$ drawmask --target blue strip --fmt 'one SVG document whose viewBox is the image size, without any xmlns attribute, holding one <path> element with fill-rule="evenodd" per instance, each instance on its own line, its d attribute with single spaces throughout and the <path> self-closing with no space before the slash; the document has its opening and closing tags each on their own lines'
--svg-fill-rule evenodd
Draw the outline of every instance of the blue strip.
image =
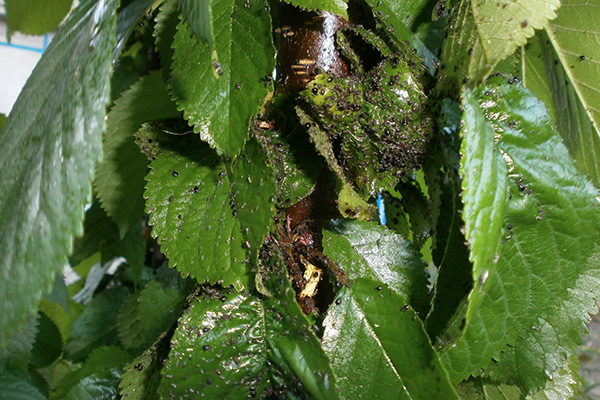
<svg viewBox="0 0 600 400">
<path fill-rule="evenodd" d="M 32 51 L 40 53 L 44 52 L 48 46 L 49 43 L 48 34 L 44 35 L 44 39 L 42 47 L 40 48 L 28 46 L 9 43 L 0 41 L 0 45 L 14 48 L 24 50 Z"/>
<path fill-rule="evenodd" d="M 40 53 L 43 53 L 45 48 L 37 48 L 28 46 L 13 44 L 6 43 L 4 42 L 0 42 L 0 45 L 14 48 L 24 50 L 32 51 Z"/>
<path fill-rule="evenodd" d="M 381 225 L 386 225 L 387 221 L 386 222 L 385 206 L 383 197 L 380 192 L 377 195 L 377 203 L 379 219 Z"/>
</svg>

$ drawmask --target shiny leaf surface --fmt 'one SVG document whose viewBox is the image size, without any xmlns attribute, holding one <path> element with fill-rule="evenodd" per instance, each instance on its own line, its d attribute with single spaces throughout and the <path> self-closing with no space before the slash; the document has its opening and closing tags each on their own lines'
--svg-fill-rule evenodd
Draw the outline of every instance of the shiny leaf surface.
<svg viewBox="0 0 600 400">
<path fill-rule="evenodd" d="M 463 219 L 465 223 L 464 234 L 470 249 L 470 260 L 473 264 L 473 278 L 475 282 L 489 275 L 495 268 L 498 255 L 497 253 L 502 237 L 502 231 L 508 199 L 507 167 L 500 151 L 497 146 L 494 129 L 491 124 L 487 123 L 484 112 L 475 99 L 469 97 L 474 95 L 470 92 L 466 92 L 464 102 L 465 115 L 462 131 L 461 161 L 462 187 Z"/>
<path fill-rule="evenodd" d="M 579 330 L 586 314 L 580 310 L 591 309 L 594 297 L 598 296 L 597 281 L 600 268 L 596 243 L 600 239 L 595 228 L 599 222 L 596 191 L 590 183 L 581 178 L 558 134 L 552 129 L 549 117 L 543 104 L 520 86 L 507 84 L 499 78 L 464 98 L 475 108 L 479 107 L 484 112 L 475 118 L 484 118 L 498 136 L 498 146 L 502 151 L 509 168 L 509 199 L 496 271 L 481 275 L 469 297 L 465 332 L 457 343 L 443 350 L 442 358 L 455 382 L 477 373 L 509 346 L 514 346 L 518 336 L 525 337 L 547 325 L 557 331 L 552 334 L 534 335 L 523 351 L 534 351 L 532 345 L 541 346 L 549 351 L 541 362 L 537 356 L 535 361 L 545 367 L 550 375 L 560 366 L 555 360 L 564 360 L 569 356 L 570 348 L 554 346 L 548 340 L 565 335 L 572 338 L 571 329 Z M 536 390 L 535 374 L 542 373 L 539 368 L 528 367 L 517 370 L 525 392 Z M 561 322 L 565 312 L 574 317 L 566 331 Z M 582 230 L 589 234 L 581 237 Z"/>
<path fill-rule="evenodd" d="M 333 369 L 338 379 L 342 398 L 399 399 L 459 399 L 444 369 L 430 343 L 421 321 L 403 297 L 381 282 L 366 278 L 357 278 L 350 287 L 341 290 L 334 304 L 329 309 L 324 324 L 323 348 L 331 359 Z"/>
<path fill-rule="evenodd" d="M 249 285 L 249 272 L 246 263 L 247 256 L 239 223 L 231 207 L 230 180 L 224 164 L 220 162 L 215 152 L 193 134 L 178 136 L 175 140 L 163 132 L 164 140 L 170 141 L 170 147 L 164 147 L 164 152 L 160 153 L 151 164 L 151 170 L 147 176 L 147 184 L 145 193 L 147 210 L 150 214 L 149 222 L 152 226 L 152 235 L 157 238 L 162 250 L 170 260 L 170 264 L 185 276 L 189 275 L 200 282 L 221 283 L 225 286 L 232 284 L 240 289 Z"/>
<path fill-rule="evenodd" d="M 317 340 L 306 325 L 303 332 L 296 329 L 307 322 L 292 297 L 282 304 L 280 300 L 261 300 L 247 294 L 230 291 L 210 291 L 193 300 L 190 307 L 182 317 L 173 338 L 170 354 L 162 373 L 163 377 L 158 392 L 159 398 L 169 398 L 173 396 L 183 399 L 201 396 L 225 399 L 235 399 L 272 394 L 295 398 L 310 393 L 311 399 L 337 399 L 330 378 L 319 379 L 318 374 L 323 378 L 320 364 L 325 360 Z M 288 374 L 283 383 L 279 379 L 278 369 L 286 370 Z M 295 310 L 285 318 L 283 310 Z"/>
<path fill-rule="evenodd" d="M 366 222 L 346 220 L 333 220 L 324 232 L 323 244 L 325 253 L 335 262 L 343 268 L 350 279 L 365 277 L 385 283 L 394 291 L 405 298 L 412 307 L 420 311 L 425 311 L 428 306 L 426 263 L 422 261 L 418 252 L 410 242 L 399 235 L 374 222 Z"/>
<path fill-rule="evenodd" d="M 261 1 L 229 0 L 212 1 L 213 26 L 220 27 L 215 32 L 214 48 L 218 53 L 219 57 L 218 61 L 213 58 L 211 48 L 208 43 L 199 42 L 191 34 L 189 26 L 184 22 L 179 23 L 173 45 L 174 51 L 171 75 L 168 83 L 173 98 L 194 130 L 221 155 L 237 155 L 242 149 L 247 138 L 250 118 L 256 113 L 270 90 L 270 79 L 274 66 L 274 51 L 271 35 L 271 24 L 268 10 Z"/>
</svg>

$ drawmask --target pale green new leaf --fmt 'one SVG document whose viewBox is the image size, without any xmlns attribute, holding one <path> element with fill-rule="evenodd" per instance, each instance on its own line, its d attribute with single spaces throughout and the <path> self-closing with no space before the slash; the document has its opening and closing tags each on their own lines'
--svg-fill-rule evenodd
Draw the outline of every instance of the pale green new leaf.
<svg viewBox="0 0 600 400">
<path fill-rule="evenodd" d="M 55 274 L 61 273 L 71 250 L 73 237 L 81 234 L 85 203 L 90 201 L 92 179 L 96 163 L 101 157 L 101 134 L 104 129 L 105 108 L 109 98 L 109 82 L 112 69 L 112 51 L 115 44 L 115 10 L 118 2 L 112 0 L 88 1 L 81 2 L 61 28 L 28 80 L 0 134 L 3 151 L 0 163 L 0 218 L 4 234 L 0 236 L 0 244 L 5 251 L 0 264 L 3 276 L 0 286 L 0 300 L 4 306 L 0 319 L 0 343 L 4 344 L 13 330 L 21 325 L 27 315 L 33 313 L 42 294 L 51 288 Z"/>
<path fill-rule="evenodd" d="M 237 155 L 242 149 L 247 138 L 250 119 L 259 109 L 270 90 L 271 76 L 274 66 L 274 48 L 272 42 L 270 17 L 268 8 L 261 1 L 231 0 L 214 0 L 212 4 L 213 26 L 217 27 L 213 48 L 219 55 L 218 61 L 214 59 L 210 45 L 197 40 L 191 33 L 188 25 L 184 20 L 179 24 L 173 45 L 174 50 L 171 76 L 168 83 L 173 98 L 194 130 L 221 155 Z"/>
<path fill-rule="evenodd" d="M 249 269 L 246 263 L 247 255 L 242 243 L 243 239 L 238 219 L 234 217 L 231 205 L 230 182 L 224 163 L 220 162 L 216 152 L 203 142 L 194 134 L 173 137 L 163 132 L 164 139 L 171 145 L 163 145 L 163 152 L 157 155 L 146 178 L 148 182 L 144 196 L 147 200 L 146 209 L 150 214 L 149 224 L 152 225 L 152 235 L 157 238 L 163 252 L 168 256 L 171 266 L 176 268 L 184 276 L 189 275 L 200 282 L 221 283 L 225 286 L 233 284 L 237 289 L 249 286 Z M 161 137 L 156 137 L 155 141 L 160 141 Z"/>
<path fill-rule="evenodd" d="M 115 103 L 108 115 L 107 124 L 107 129 L 104 135 L 104 146 L 105 158 L 98 166 L 95 186 L 103 207 L 119 228 L 122 233 L 131 225 L 141 220 L 144 212 L 144 204 L 143 193 L 145 183 L 144 178 L 148 171 L 148 160 L 140 151 L 134 140 L 134 134 L 140 127 L 142 123 L 153 120 L 177 117 L 179 113 L 169 97 L 166 86 L 163 82 L 159 71 L 152 71 L 129 88 Z"/>
<path fill-rule="evenodd" d="M 6 14 L 6 19 L 9 36 L 14 32 L 19 31 L 28 35 L 41 35 L 49 32 L 57 28 L 59 24 L 65 17 L 71 8 L 72 0 L 5 0 Z"/>
<path fill-rule="evenodd" d="M 441 62 L 445 65 L 441 72 L 441 91 L 455 90 L 463 84 L 467 84 L 471 87 L 481 82 L 489 74 L 498 63 L 511 54 L 520 46 L 524 45 L 529 37 L 534 35 L 534 29 L 542 29 L 548 21 L 556 17 L 555 11 L 559 8 L 560 4 L 559 0 L 524 0 L 500 2 L 493 0 L 461 0 L 452 5 L 447 37 L 442 48 Z"/>
<path fill-rule="evenodd" d="M 283 0 L 283 1 L 299 8 L 311 11 L 328 11 L 332 13 L 340 15 L 347 19 L 347 1 L 343 0 Z"/>
<path fill-rule="evenodd" d="M 481 107 L 483 114 L 465 114 L 467 118 L 485 118 L 496 133 L 498 148 L 502 151 L 509 168 L 509 199 L 503 229 L 504 240 L 499 249 L 496 270 L 482 275 L 470 295 L 462 339 L 441 351 L 442 359 L 455 382 L 485 371 L 492 358 L 498 360 L 507 346 L 515 346 L 518 337 L 525 338 L 534 330 L 543 328 L 540 321 L 557 331 L 549 335 L 539 335 L 524 349 L 524 353 L 531 352 L 534 345 L 547 351 L 543 359 L 536 357 L 539 367 L 520 367 L 513 378 L 525 393 L 535 390 L 541 384 L 534 374 L 544 374 L 543 370 L 554 371 L 569 355 L 569 349 L 577 344 L 577 330 L 582 333 L 586 310 L 590 310 L 599 294 L 597 282 L 599 273 L 598 249 L 600 217 L 596 200 L 597 190 L 580 176 L 560 138 L 553 128 L 545 106 L 519 85 L 509 85 L 499 78 L 463 98 L 474 108 Z M 572 318 L 566 329 L 561 322 L 566 312 Z M 561 338 L 560 346 L 552 345 L 552 336 Z"/>
</svg>

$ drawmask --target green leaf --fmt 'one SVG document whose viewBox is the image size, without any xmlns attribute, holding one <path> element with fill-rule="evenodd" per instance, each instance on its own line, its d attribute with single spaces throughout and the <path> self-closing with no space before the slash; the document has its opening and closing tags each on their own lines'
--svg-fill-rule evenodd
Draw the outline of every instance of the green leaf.
<svg viewBox="0 0 600 400">
<path fill-rule="evenodd" d="M 171 70 L 171 65 L 174 49 L 173 51 L 172 45 L 176 32 L 179 21 L 178 0 L 166 0 L 159 8 L 158 14 L 155 19 L 155 28 L 153 34 L 155 38 L 155 46 L 160 57 L 162 70 L 165 81 L 167 80 Z"/>
<path fill-rule="evenodd" d="M 432 243 L 432 260 L 437 270 L 430 311 L 425 321 L 427 331 L 436 344 L 444 343 L 460 335 L 462 329 L 446 330 L 449 319 L 454 316 L 466 296 L 472 287 L 472 267 L 469 260 L 469 254 L 462 228 L 464 223 L 461 217 L 462 205 L 460 195 L 462 182 L 459 176 L 460 160 L 460 131 L 463 114 L 458 102 L 446 99 L 442 103 L 437 125 L 444 127 L 442 139 L 444 147 L 432 147 L 432 155 L 424 166 L 424 172 L 431 204 L 433 226 Z"/>
<path fill-rule="evenodd" d="M 5 1 L 6 15 L 9 39 L 12 33 L 18 31 L 28 35 L 41 35 L 49 32 L 57 28 L 59 24 L 65 17 L 71 8 L 72 0 L 9 0 Z"/>
<path fill-rule="evenodd" d="M 496 357 L 497 362 L 490 365 L 487 369 L 487 374 L 495 381 L 513 382 L 528 393 L 539 391 L 551 391 L 557 389 L 561 391 L 574 391 L 579 380 L 577 376 L 578 363 L 577 348 L 581 344 L 580 335 L 588 331 L 584 324 L 590 322 L 589 314 L 597 313 L 597 306 L 587 301 L 586 289 L 582 290 L 575 289 L 571 293 L 573 298 L 549 311 L 545 318 L 540 318 L 526 333 L 519 337 L 513 346 L 506 346 L 500 356 Z M 584 275 L 578 280 L 579 286 L 594 288 L 597 284 L 600 273 L 596 270 L 592 276 Z"/>
<path fill-rule="evenodd" d="M 600 138 L 597 121 L 593 111 L 596 106 L 592 104 L 600 98 L 588 92 L 588 88 L 595 86 L 594 71 L 588 71 L 582 75 L 579 71 L 581 63 L 589 63 L 590 59 L 600 56 L 595 46 L 588 45 L 586 53 L 588 58 L 583 54 L 574 60 L 572 50 L 566 48 L 555 40 L 551 41 L 546 32 L 541 32 L 533 38 L 525 49 L 525 58 L 526 62 L 523 68 L 524 84 L 533 91 L 536 96 L 544 101 L 550 110 L 565 144 L 580 170 L 586 174 L 596 185 L 600 187 L 600 168 L 598 161 L 600 154 Z M 584 40 L 588 42 L 593 39 L 593 35 L 580 37 L 580 32 L 573 28 L 574 37 L 566 36 L 573 41 Z M 572 84 L 574 79 L 580 80 L 576 84 Z M 586 88 L 578 89 L 577 84 Z M 562 17 L 559 21 L 566 21 Z M 564 64 L 571 61 L 571 65 Z"/>
<path fill-rule="evenodd" d="M 234 203 L 234 213 L 238 218 L 243 235 L 251 254 L 251 261 L 255 266 L 258 259 L 258 253 L 273 222 L 276 189 L 273 171 L 267 164 L 263 149 L 255 139 L 251 139 L 247 142 L 243 153 L 237 158 L 232 167 L 231 186 L 232 196 Z"/>
<path fill-rule="evenodd" d="M 0 398 L 4 400 L 45 400 L 46 398 L 31 382 L 21 377 L 11 373 L 10 372 L 0 371 Z"/>
<path fill-rule="evenodd" d="M 183 18 L 187 23 L 197 38 L 207 42 L 211 51 L 213 51 L 213 45 L 215 41 L 215 34 L 213 24 L 213 16 L 212 12 L 213 0 L 180 0 L 178 3 L 181 10 Z M 218 61 L 218 57 L 213 58 Z"/>
<path fill-rule="evenodd" d="M 385 283 L 393 290 L 406 299 L 411 306 L 421 312 L 427 311 L 428 303 L 427 276 L 425 270 L 427 266 L 421 259 L 419 253 L 409 241 L 375 222 L 368 222 L 345 220 L 333 220 L 323 233 L 323 245 L 324 251 L 335 263 L 344 268 L 346 273 L 351 280 L 362 277 L 368 278 Z"/>
<path fill-rule="evenodd" d="M 343 287 L 335 302 L 329 309 L 324 322 L 323 347 L 331 360 L 333 371 L 338 376 L 341 398 L 398 399 L 459 399 L 443 367 L 430 343 L 421 321 L 416 314 L 406 303 L 405 298 L 380 281 L 367 278 L 356 278 L 350 288 Z"/>
<path fill-rule="evenodd" d="M 189 275 L 201 282 L 220 283 L 225 286 L 232 284 L 240 289 L 250 284 L 248 268 L 246 264 L 246 252 L 242 245 L 243 240 L 238 220 L 234 217 L 231 205 L 230 182 L 224 165 L 213 151 L 194 134 L 188 134 L 171 141 L 171 147 L 166 147 L 151 164 L 151 170 L 147 176 L 148 181 L 145 194 L 147 211 L 151 213 L 149 222 L 152 227 L 152 236 L 157 237 L 162 250 L 171 261 L 171 266 L 176 268 L 185 276 Z M 170 135 L 164 134 L 168 140 Z"/>
<path fill-rule="evenodd" d="M 69 259 L 70 264 L 74 266 L 78 265 L 84 260 L 101 251 L 103 260 L 107 261 L 116 256 L 114 249 L 120 239 L 119 235 L 118 228 L 102 208 L 99 202 L 96 199 L 86 211 L 84 222 L 84 235 L 76 239 L 73 245 L 74 249 Z"/>
<path fill-rule="evenodd" d="M 158 392 L 160 398 L 192 399 L 202 395 L 209 398 L 232 399 L 241 399 L 262 392 L 267 381 L 259 379 L 262 371 L 266 368 L 264 308 L 259 300 L 248 295 L 231 292 L 222 294 L 222 298 L 206 296 L 193 300 L 180 321 L 171 342 L 171 352 L 162 373 L 163 377 Z"/>
<path fill-rule="evenodd" d="M 128 353 L 123 349 L 116 347 L 102 347 L 93 351 L 80 369 L 73 373 L 69 379 L 69 384 L 70 388 L 65 399 L 70 400 L 79 400 L 114 399 L 118 398 L 118 387 L 121 380 L 121 375 L 124 365 L 128 363 L 131 359 Z"/>
<path fill-rule="evenodd" d="M 144 201 L 143 196 L 144 178 L 148 170 L 148 160 L 140 151 L 135 143 L 133 135 L 143 123 L 151 120 L 171 118 L 179 115 L 167 92 L 167 87 L 163 82 L 159 71 L 154 71 L 143 77 L 116 100 L 114 105 L 108 115 L 107 126 L 103 144 L 105 155 L 103 162 L 99 164 L 95 184 L 102 206 L 117 225 L 123 234 L 127 228 L 142 219 L 144 212 Z"/>
<path fill-rule="evenodd" d="M 133 279 L 137 282 L 143 265 L 145 254 L 145 244 L 143 234 L 143 225 L 141 220 L 136 224 L 130 226 L 120 233 L 118 227 L 108 216 L 100 205 L 99 201 L 95 200 L 86 212 L 84 224 L 84 236 L 79 238 L 74 241 L 74 249 L 73 253 L 69 259 L 70 264 L 75 266 L 79 265 L 82 261 L 98 252 L 101 254 L 101 262 L 104 264 L 109 262 L 116 257 L 122 256 L 126 258 L 127 262 L 133 273 Z M 62 275 L 58 278 L 62 279 Z"/>
<path fill-rule="evenodd" d="M 576 358 L 572 358 L 566 365 L 562 367 L 560 374 L 552 375 L 552 380 L 548 380 L 546 387 L 534 393 L 528 395 L 521 390 L 517 385 L 495 381 L 488 378 L 471 378 L 467 381 L 461 383 L 457 388 L 462 400 L 497 400 L 518 399 L 539 400 L 570 399 L 579 398 L 577 389 L 578 381 L 577 372 L 578 364 Z"/>
<path fill-rule="evenodd" d="M 315 335 L 321 328 L 311 324 L 296 300 L 296 294 L 292 287 L 284 261 L 279 250 L 274 255 L 274 249 L 267 245 L 260 257 L 262 261 L 260 268 L 262 281 L 267 291 L 273 295 L 263 300 L 266 326 L 267 354 L 277 370 L 271 370 L 275 382 L 281 382 L 282 386 L 279 390 L 282 396 L 286 392 L 288 398 L 303 398 L 335 400 L 339 397 L 334 375 L 328 359 Z M 283 377 L 276 377 L 283 372 Z"/>
<path fill-rule="evenodd" d="M 5 347 L 4 346 L 0 347 L 0 365 L 5 366 L 14 371 L 26 372 L 31 356 L 31 352 L 36 336 L 38 333 L 38 315 L 29 317 L 23 327 L 14 333 L 13 336 Z"/>
<path fill-rule="evenodd" d="M 287 3 L 300 8 L 313 11 L 326 11 L 343 16 L 346 19 L 348 19 L 347 10 L 347 5 L 345 0 L 282 0 Z"/>
<path fill-rule="evenodd" d="M 170 343 L 163 335 L 151 347 L 125 367 L 121 382 L 119 385 L 120 394 L 123 400 L 144 400 L 155 399 L 157 390 L 161 380 L 160 372 L 167 358 Z"/>
<path fill-rule="evenodd" d="M 209 398 L 234 399 L 272 394 L 290 398 L 337 399 L 333 376 L 320 346 L 298 304 L 288 279 L 282 275 L 282 270 L 270 270 L 266 272 L 267 286 L 277 297 L 262 300 L 245 293 L 237 293 L 231 290 L 216 291 L 211 289 L 191 302 L 190 307 L 182 317 L 171 341 L 171 351 L 164 369 L 159 394 L 159 398 L 196 398 L 202 395 Z"/>
<path fill-rule="evenodd" d="M 127 2 L 127 5 L 120 8 L 117 17 L 117 25 L 116 29 L 117 41 L 117 45 L 113 51 L 113 60 L 116 64 L 118 60 L 122 50 L 128 42 L 128 38 L 133 32 L 144 15 L 149 9 L 152 6 L 153 0 L 132 0 Z"/>
<path fill-rule="evenodd" d="M 243 0 L 215 0 L 212 4 L 213 25 L 219 27 L 215 34 L 214 49 L 219 53 L 219 61 L 213 60 L 211 47 L 206 43 L 199 43 L 191 34 L 189 26 L 185 22 L 179 23 L 173 46 L 174 50 L 171 77 L 168 83 L 173 98 L 189 123 L 193 125 L 195 131 L 221 155 L 238 155 L 247 139 L 250 117 L 256 113 L 271 89 L 266 83 L 270 84 L 270 79 L 274 66 L 274 48 L 272 43 L 270 18 L 268 10 L 262 2 L 258 1 L 247 2 Z"/>
<path fill-rule="evenodd" d="M 55 279 L 52 291 L 47 294 L 42 299 L 56 304 L 63 308 L 66 312 L 70 312 L 70 303 L 69 305 L 70 296 L 63 276 L 57 275 Z"/>
<path fill-rule="evenodd" d="M 281 208 L 287 208 L 309 195 L 315 187 L 322 165 L 322 159 L 317 153 L 302 130 L 298 130 L 298 123 L 292 126 L 286 126 L 278 132 L 267 130 L 262 130 L 257 134 L 257 138 L 261 143 L 264 151 L 267 155 L 268 164 L 274 171 L 276 177 L 277 193 L 277 206 Z"/>
<path fill-rule="evenodd" d="M 597 43 L 600 35 L 597 31 L 595 22 L 600 15 L 596 2 L 589 3 L 578 0 L 567 0 L 563 2 L 557 19 L 551 22 L 546 28 L 550 43 L 555 50 L 559 61 L 577 97 L 581 101 L 584 115 L 591 120 L 596 136 L 600 130 L 600 97 L 597 93 L 600 89 L 600 68 L 595 61 L 600 57 L 600 49 Z"/>
<path fill-rule="evenodd" d="M 317 150 L 323 157 L 338 179 L 337 185 L 339 190 L 338 197 L 338 209 L 344 218 L 354 218 L 364 220 L 372 219 L 376 210 L 375 206 L 366 202 L 356 191 L 351 185 L 345 174 L 343 169 L 336 159 L 332 145 L 328 138 L 327 134 L 320 128 L 319 124 L 315 123 L 307 113 L 301 107 L 296 107 L 297 114 L 302 125 L 306 126 L 312 142 Z"/>
<path fill-rule="evenodd" d="M 400 202 L 403 206 L 410 219 L 410 223 L 412 228 L 410 236 L 406 237 L 411 239 L 416 248 L 420 250 L 424 245 L 426 241 L 430 238 L 432 229 L 431 224 L 431 208 L 429 200 L 419 187 L 418 181 L 409 181 L 407 182 L 401 182 L 396 188 L 397 193 L 390 193 L 400 197 Z M 388 204 L 386 202 L 386 210 Z"/>
<path fill-rule="evenodd" d="M 439 27 L 443 25 L 443 21 L 432 21 L 428 17 L 434 11 L 429 9 L 432 3 L 420 1 L 366 0 L 373 12 L 374 16 L 384 29 L 384 34 L 390 36 L 397 49 L 407 49 L 406 44 L 415 49 L 433 76 L 435 72 L 434 64 L 439 63 L 436 56 L 439 52 L 441 40 L 433 42 L 431 38 L 443 38 L 443 33 Z M 425 43 L 428 39 L 429 43 Z"/>
<path fill-rule="evenodd" d="M 136 295 L 130 297 L 122 306 L 117 321 L 119 336 L 124 346 L 131 349 L 148 348 L 163 333 L 167 331 L 174 325 L 182 310 L 185 299 L 190 291 L 186 286 L 186 282 L 179 277 L 173 282 L 168 282 L 152 280 Z"/>
<path fill-rule="evenodd" d="M 598 243 L 600 234 L 596 228 L 600 222 L 596 198 L 597 190 L 580 176 L 559 136 L 552 128 L 551 121 L 543 104 L 521 86 L 506 84 L 499 78 L 463 97 L 470 107 L 483 109 L 483 114 L 475 114 L 474 118 L 485 118 L 496 134 L 499 148 L 503 153 L 509 168 L 509 201 L 496 270 L 482 275 L 470 295 L 463 336 L 459 341 L 443 349 L 441 357 L 451 374 L 452 381 L 458 382 L 471 374 L 479 376 L 493 358 L 498 359 L 507 346 L 523 346 L 519 360 L 525 367 L 519 367 L 513 380 L 520 381 L 524 392 L 531 392 L 539 387 L 540 377 L 535 375 L 553 373 L 569 355 L 578 342 L 577 333 L 584 331 L 583 322 L 599 294 L 596 283 L 600 276 Z M 528 354 L 536 353 L 538 366 L 529 368 L 534 361 Z M 564 322 L 565 314 L 572 317 L 566 328 Z M 543 334 L 531 335 L 537 329 L 544 330 Z M 539 352 L 541 348 L 546 349 L 548 353 Z M 556 338 L 564 338 L 556 343 Z"/>
<path fill-rule="evenodd" d="M 497 64 L 515 51 L 517 47 L 524 45 L 527 39 L 533 36 L 534 30 L 543 28 L 548 21 L 557 17 L 555 12 L 560 6 L 560 2 L 556 0 L 521 0 L 509 2 L 499 2 L 491 0 L 478 1 L 472 0 L 460 0 L 453 4 L 450 16 L 447 38 L 444 43 L 442 49 L 441 61 L 446 67 L 440 71 L 440 87 L 442 91 L 455 90 L 464 84 L 472 87 L 483 81 L 485 77 L 489 75 Z"/>
<path fill-rule="evenodd" d="M 59 330 L 62 341 L 61 346 L 66 342 L 69 336 L 75 316 L 74 316 L 69 308 L 65 310 L 63 307 L 56 303 L 42 299 L 40 302 L 40 312 L 44 313 L 56 326 Z"/>
<path fill-rule="evenodd" d="M 55 275 L 61 273 L 71 249 L 73 237 L 82 233 L 82 222 L 85 203 L 90 201 L 92 178 L 95 166 L 101 155 L 101 133 L 104 128 L 105 107 L 108 101 L 110 75 L 112 67 L 112 50 L 115 44 L 115 15 L 116 1 L 87 1 L 81 2 L 58 32 L 26 84 L 0 134 L 3 150 L 0 166 L 0 218 L 5 233 L 0 237 L 0 243 L 6 250 L 0 262 L 3 278 L 0 284 L 0 300 L 4 306 L 0 319 L 0 344 L 5 344 L 13 331 L 23 324 L 25 317 L 33 313 L 42 294 L 50 289 Z M 17 193 L 20 201 L 14 200 Z"/>
<path fill-rule="evenodd" d="M 119 345 L 116 322 L 119 308 L 129 295 L 129 289 L 123 286 L 120 286 L 115 288 L 107 290 L 94 297 L 92 301 L 76 319 L 73 324 L 71 335 L 65 347 L 65 358 L 76 362 L 81 361 L 87 357 L 95 348 L 102 346 Z"/>
<path fill-rule="evenodd" d="M 462 137 L 461 154 L 462 196 L 463 210 L 462 217 L 465 223 L 463 232 L 470 248 L 469 258 L 473 265 L 473 280 L 485 279 L 495 269 L 498 256 L 498 249 L 502 236 L 502 231 L 508 199 L 507 166 L 496 144 L 494 128 L 485 117 L 484 112 L 475 98 L 474 92 L 464 91 L 463 106 L 465 110 L 464 122 L 461 132 Z"/>
<path fill-rule="evenodd" d="M 60 331 L 54 322 L 41 311 L 38 318 L 38 331 L 31 352 L 30 364 L 36 368 L 42 368 L 50 365 L 61 355 L 63 347 L 63 340 Z"/>
</svg>

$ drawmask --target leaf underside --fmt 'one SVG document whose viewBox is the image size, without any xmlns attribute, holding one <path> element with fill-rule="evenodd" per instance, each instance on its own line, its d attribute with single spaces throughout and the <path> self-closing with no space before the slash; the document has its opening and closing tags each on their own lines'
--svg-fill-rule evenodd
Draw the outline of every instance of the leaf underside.
<svg viewBox="0 0 600 400">
<path fill-rule="evenodd" d="M 4 307 L 0 320 L 0 343 L 5 343 L 13 329 L 21 325 L 26 315 L 33 313 L 40 296 L 51 288 L 55 274 L 61 273 L 72 247 L 73 237 L 81 234 L 85 203 L 90 201 L 92 179 L 96 163 L 101 157 L 101 134 L 104 129 L 105 108 L 109 98 L 109 81 L 112 68 L 112 51 L 115 45 L 115 17 L 116 1 L 90 1 L 81 2 L 61 28 L 26 84 L 0 134 L 4 155 L 0 163 L 0 216 L 4 233 L 0 238 L 0 243 L 6 250 L 0 262 L 3 278 L 0 284 L 0 299 Z M 15 193 L 19 195 L 19 201 L 14 200 Z"/>
</svg>

